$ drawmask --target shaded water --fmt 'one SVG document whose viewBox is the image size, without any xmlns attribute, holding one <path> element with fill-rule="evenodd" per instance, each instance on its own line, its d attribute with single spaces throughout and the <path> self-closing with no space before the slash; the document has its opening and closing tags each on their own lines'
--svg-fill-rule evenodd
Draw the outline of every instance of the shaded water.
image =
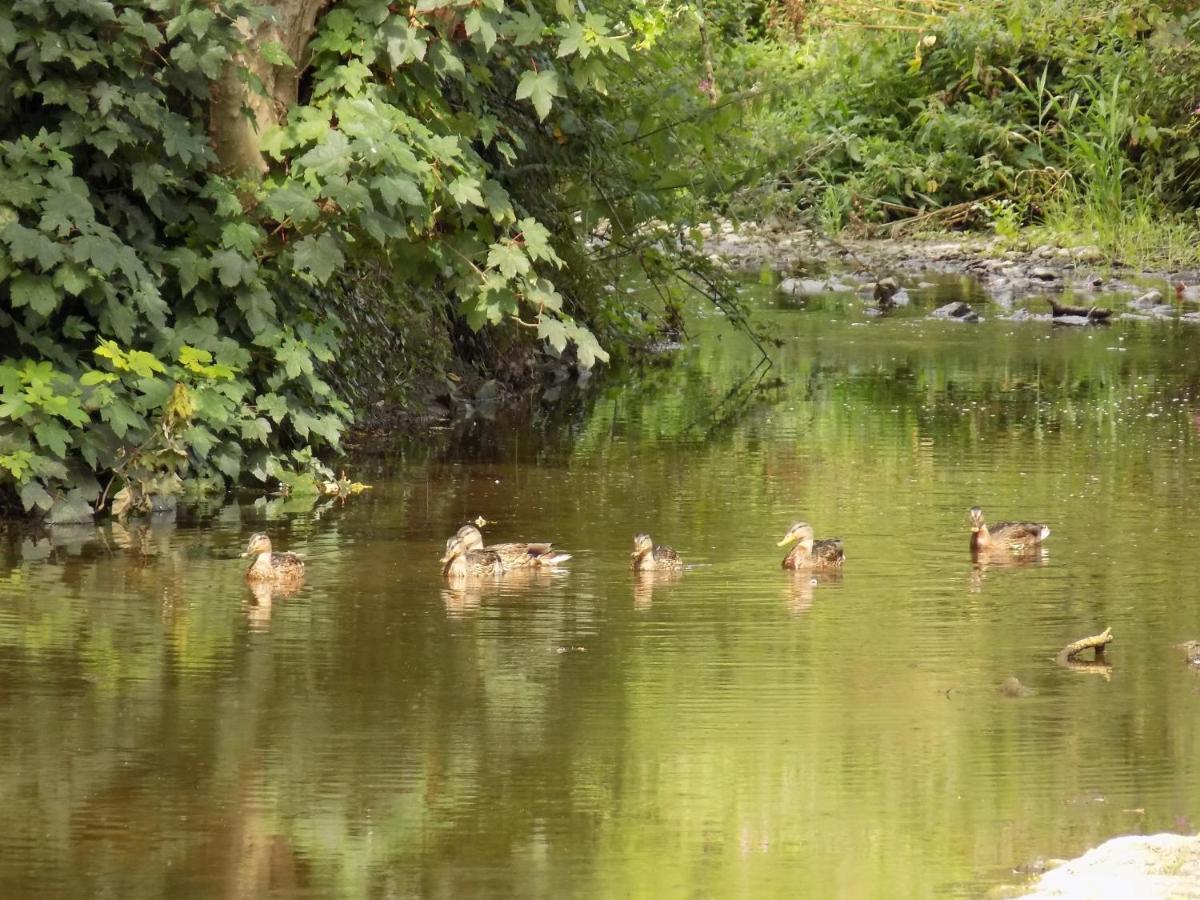
<svg viewBox="0 0 1200 900">
<path fill-rule="evenodd" d="M 763 299 L 758 315 L 784 342 L 759 389 L 727 397 L 754 363 L 754 350 L 715 319 L 701 319 L 676 365 L 600 386 L 582 410 L 514 429 L 482 423 L 382 462 L 369 495 L 315 511 L 303 502 L 225 506 L 172 522 L 9 537 L 0 565 L 0 896 L 181 896 L 977 896 L 1035 858 L 1072 855 L 1117 833 L 1195 829 L 1200 822 L 1200 680 L 1171 645 L 1200 635 L 1200 590 L 1194 577 L 1200 515 L 1191 499 L 1200 487 L 1200 331 L 1175 323 L 1064 331 L 1039 323 L 925 321 L 929 296 L 893 319 L 868 321 L 858 301 L 816 298 L 805 312 Z M 563 573 L 454 587 L 441 580 L 436 560 L 448 534 L 477 514 L 491 521 L 489 537 L 552 538 L 575 556 Z M 1050 522 L 1054 533 L 1037 565 L 971 565 L 965 510 L 977 502 L 995 519 L 1024 517 Z M 291 598 L 252 597 L 235 558 L 252 530 L 308 555 L 308 584 Z M 798 517 L 847 544 L 844 576 L 816 583 L 781 571 L 775 542 Z M 677 579 L 635 580 L 627 570 L 631 536 L 644 529 L 696 565 Z M 1107 626 L 1115 632 L 1108 673 L 1063 670 L 1052 659 L 1061 645 Z M 1021 701 L 1001 697 L 996 687 L 1013 674 L 1037 692 Z"/>
</svg>

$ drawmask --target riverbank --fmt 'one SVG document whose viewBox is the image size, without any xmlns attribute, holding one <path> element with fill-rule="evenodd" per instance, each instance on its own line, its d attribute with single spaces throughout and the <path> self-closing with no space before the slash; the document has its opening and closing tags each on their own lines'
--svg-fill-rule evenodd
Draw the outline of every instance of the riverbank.
<svg viewBox="0 0 1200 900">
<path fill-rule="evenodd" d="M 925 273 L 968 275 L 978 281 L 987 299 L 1004 307 L 1023 297 L 1069 293 L 1084 293 L 1103 306 L 1105 295 L 1127 293 L 1143 297 L 1153 287 L 1159 294 L 1121 312 L 1131 318 L 1173 318 L 1177 316 L 1200 319 L 1200 270 L 1133 267 L 1093 246 L 1063 247 L 972 233 L 948 233 L 926 238 L 867 239 L 829 238 L 805 228 L 769 224 L 720 222 L 715 226 L 700 226 L 705 251 L 737 270 L 749 272 L 769 269 L 787 276 L 781 286 L 786 293 L 816 293 L 831 286 L 835 291 L 843 280 L 833 276 L 852 276 L 851 287 L 892 277 L 909 281 Z M 1168 304 L 1173 298 L 1179 304 L 1173 308 Z"/>
</svg>

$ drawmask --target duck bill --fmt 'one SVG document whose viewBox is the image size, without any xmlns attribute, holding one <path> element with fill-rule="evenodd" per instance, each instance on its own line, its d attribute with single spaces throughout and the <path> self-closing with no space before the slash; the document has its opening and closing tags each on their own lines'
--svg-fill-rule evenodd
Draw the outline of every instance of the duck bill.
<svg viewBox="0 0 1200 900">
<path fill-rule="evenodd" d="M 790 543 L 794 540 L 794 536 L 789 532 L 784 538 L 777 542 L 777 547 L 781 547 L 786 545 Z"/>
</svg>

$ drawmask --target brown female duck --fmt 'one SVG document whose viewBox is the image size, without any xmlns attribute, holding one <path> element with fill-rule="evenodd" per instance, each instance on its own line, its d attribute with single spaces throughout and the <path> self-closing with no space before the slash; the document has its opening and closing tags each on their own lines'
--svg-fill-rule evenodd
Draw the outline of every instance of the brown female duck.
<svg viewBox="0 0 1200 900">
<path fill-rule="evenodd" d="M 1017 522 L 1002 522 L 990 527 L 985 523 L 982 509 L 977 506 L 970 509 L 971 534 L 970 545 L 972 552 L 977 552 L 998 549 L 1004 549 L 1019 553 L 1031 551 L 1050 535 L 1050 528 L 1043 523 Z"/>
<path fill-rule="evenodd" d="M 650 536 L 645 533 L 638 533 L 634 539 L 634 550 L 631 556 L 631 568 L 635 571 L 676 571 L 682 569 L 683 563 L 676 551 L 669 547 L 654 545 Z"/>
<path fill-rule="evenodd" d="M 250 537 L 246 550 L 241 557 L 253 557 L 254 560 L 245 575 L 246 581 L 266 583 L 296 583 L 304 577 L 304 562 L 300 556 L 291 552 L 274 553 L 269 537 L 263 533 L 256 533 Z"/>
<path fill-rule="evenodd" d="M 571 555 L 554 551 L 550 542 L 514 542 L 494 544 L 485 547 L 482 535 L 476 526 L 468 524 L 461 527 L 455 537 L 462 541 L 467 550 L 486 550 L 498 554 L 506 570 L 526 568 L 552 568 L 570 559 Z"/>
<path fill-rule="evenodd" d="M 781 562 L 782 567 L 788 569 L 830 569 L 842 567 L 844 559 L 844 553 L 841 539 L 814 540 L 813 528 L 807 522 L 795 522 L 776 546 L 783 546 L 792 541 L 798 542 Z"/>
<path fill-rule="evenodd" d="M 504 574 L 505 568 L 499 555 L 492 550 L 469 549 L 460 537 L 454 536 L 447 543 L 446 552 L 441 561 L 444 565 L 443 574 L 449 577 L 461 577 L 470 575 L 483 576 L 498 576 Z"/>
</svg>

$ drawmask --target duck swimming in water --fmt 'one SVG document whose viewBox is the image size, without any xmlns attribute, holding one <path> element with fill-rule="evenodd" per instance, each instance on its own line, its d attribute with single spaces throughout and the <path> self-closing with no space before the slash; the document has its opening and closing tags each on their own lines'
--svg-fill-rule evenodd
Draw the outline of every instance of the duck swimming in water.
<svg viewBox="0 0 1200 900">
<path fill-rule="evenodd" d="M 1002 522 L 990 527 L 985 523 L 982 509 L 976 505 L 969 510 L 971 529 L 970 547 L 973 553 L 996 549 L 1004 549 L 1019 553 L 1031 551 L 1040 545 L 1050 534 L 1050 528 L 1043 523 L 1020 522 Z"/>
<path fill-rule="evenodd" d="M 444 565 L 443 574 L 449 577 L 461 577 L 470 575 L 485 576 L 498 576 L 504 574 L 505 568 L 499 555 L 491 550 L 471 549 L 456 535 L 447 542 L 446 552 L 441 561 Z"/>
<path fill-rule="evenodd" d="M 815 540 L 813 528 L 806 522 L 795 522 L 776 546 L 783 546 L 792 541 L 798 542 L 781 562 L 782 567 L 788 569 L 833 569 L 841 567 L 845 559 L 842 541 L 838 539 Z"/>
<path fill-rule="evenodd" d="M 506 570 L 526 568 L 552 568 L 570 559 L 571 555 L 554 551 L 550 542 L 517 542 L 501 543 L 485 546 L 481 532 L 476 526 L 469 524 L 461 527 L 454 537 L 462 541 L 467 550 L 484 550 L 493 552 L 499 556 Z"/>
<path fill-rule="evenodd" d="M 304 562 L 300 556 L 291 552 L 273 553 L 271 541 L 265 533 L 256 533 L 250 537 L 246 550 L 241 556 L 255 559 L 244 576 L 248 582 L 294 583 L 304 578 Z"/>
<path fill-rule="evenodd" d="M 659 545 L 655 546 L 650 536 L 645 533 L 638 533 L 634 539 L 634 550 L 631 556 L 631 568 L 635 571 L 669 571 L 682 569 L 683 563 L 676 551 L 669 547 Z"/>
</svg>

